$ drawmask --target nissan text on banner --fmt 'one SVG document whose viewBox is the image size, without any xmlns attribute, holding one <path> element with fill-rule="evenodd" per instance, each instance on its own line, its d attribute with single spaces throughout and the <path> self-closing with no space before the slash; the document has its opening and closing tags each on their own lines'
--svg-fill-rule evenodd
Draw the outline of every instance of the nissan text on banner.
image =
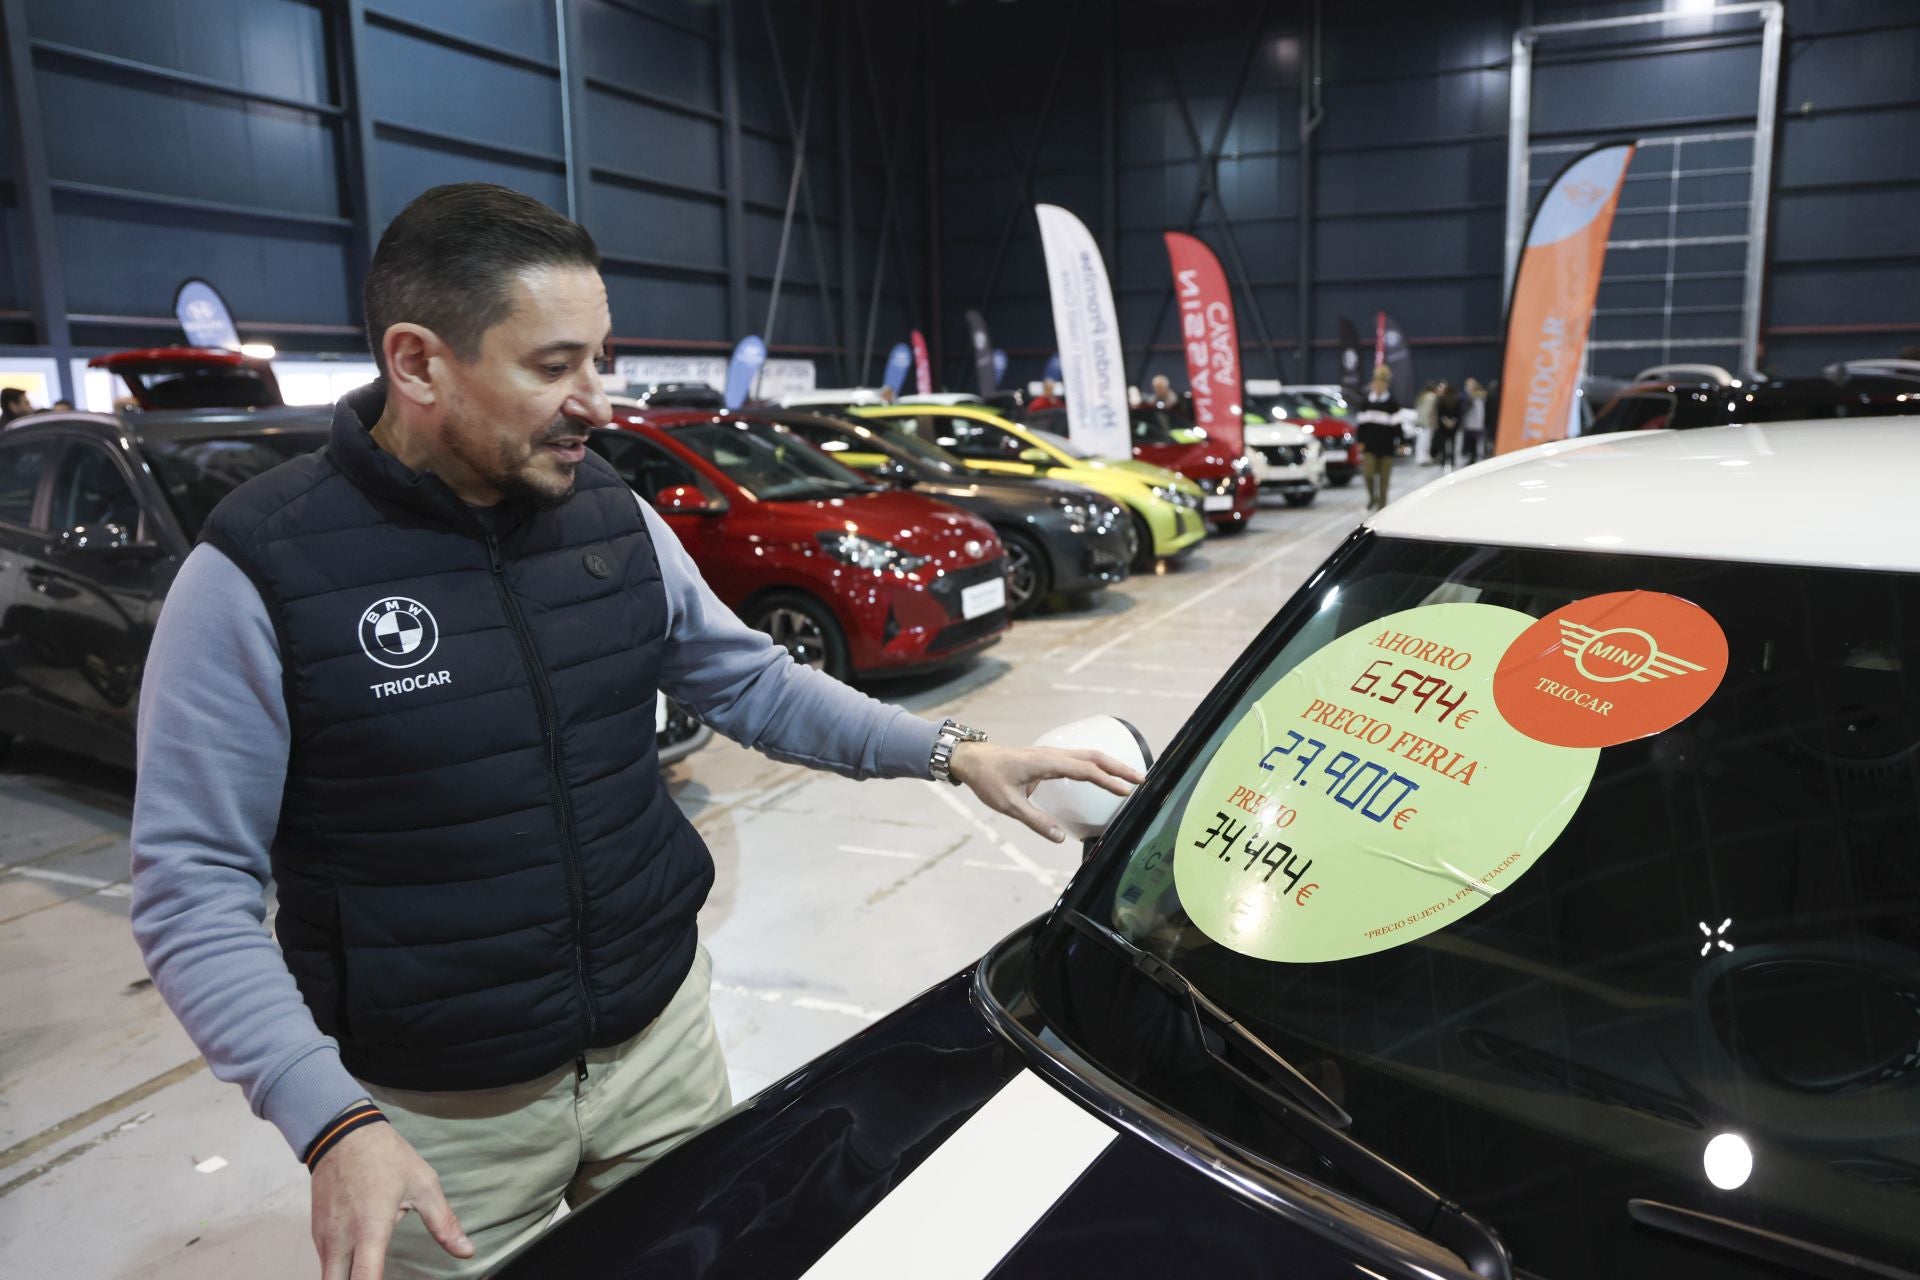
<svg viewBox="0 0 1920 1280">
<path fill-rule="evenodd" d="M 997 390 L 998 378 L 990 335 L 985 318 L 978 310 L 968 309 L 965 313 L 974 361 L 979 393 L 982 397 L 991 395 Z"/>
<path fill-rule="evenodd" d="M 1572 161 L 1553 181 L 1535 213 L 1523 245 L 1508 312 L 1500 391 L 1500 411 L 1494 450 L 1497 455 L 1565 436 L 1572 402 L 1584 364 L 1584 354 L 1619 191 L 1636 146 L 1631 142 L 1602 145 Z"/>
<path fill-rule="evenodd" d="M 1245 453 L 1242 423 L 1242 385 L 1237 328 L 1225 277 L 1216 256 L 1204 243 L 1189 234 L 1171 231 L 1163 233 L 1170 260 L 1196 425 L 1233 458 Z"/>
<path fill-rule="evenodd" d="M 1036 205 L 1048 275 L 1071 443 L 1095 457 L 1126 459 L 1131 458 L 1131 429 L 1123 353 L 1111 289 L 1101 253 L 1084 224 L 1070 212 L 1056 205 Z"/>
</svg>

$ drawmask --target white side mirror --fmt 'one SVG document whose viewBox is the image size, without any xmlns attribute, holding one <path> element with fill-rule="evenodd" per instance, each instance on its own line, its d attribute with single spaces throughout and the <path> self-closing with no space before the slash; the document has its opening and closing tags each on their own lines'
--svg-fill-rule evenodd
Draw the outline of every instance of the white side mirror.
<svg viewBox="0 0 1920 1280">
<path fill-rule="evenodd" d="M 1056 818 L 1075 837 L 1085 841 L 1101 834 L 1125 799 L 1091 783 L 1066 780 L 1048 780 L 1037 785 L 1031 798 L 1036 806 Z M 1107 715 L 1100 715 L 1062 725 L 1037 738 L 1035 746 L 1058 748 L 1097 750 L 1144 773 L 1152 765 L 1152 753 L 1139 731 L 1126 721 Z"/>
</svg>

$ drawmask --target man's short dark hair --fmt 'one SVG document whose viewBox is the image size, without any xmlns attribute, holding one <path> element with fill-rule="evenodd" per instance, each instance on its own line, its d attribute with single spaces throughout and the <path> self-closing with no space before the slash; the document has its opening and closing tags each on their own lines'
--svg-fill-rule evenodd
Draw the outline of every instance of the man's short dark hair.
<svg viewBox="0 0 1920 1280">
<path fill-rule="evenodd" d="M 25 390 L 15 387 L 7 387 L 0 390 L 0 407 L 10 406 L 25 399 L 27 394 Z"/>
<path fill-rule="evenodd" d="M 414 323 L 432 330 L 464 361 L 477 357 L 483 333 L 509 316 L 512 279 L 523 271 L 548 267 L 599 267 L 599 250 L 585 228 L 531 197 L 496 184 L 471 182 L 432 187 L 412 201 L 385 230 L 373 255 L 364 289 L 364 313 L 372 353 L 383 375 L 387 374 L 383 336 L 394 323 Z"/>
</svg>

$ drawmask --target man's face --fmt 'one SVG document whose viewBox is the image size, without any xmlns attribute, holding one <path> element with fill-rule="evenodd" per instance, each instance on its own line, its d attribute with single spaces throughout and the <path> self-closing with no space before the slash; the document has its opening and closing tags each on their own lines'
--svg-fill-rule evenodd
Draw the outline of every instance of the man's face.
<svg viewBox="0 0 1920 1280">
<path fill-rule="evenodd" d="M 509 500 L 537 507 L 552 507 L 570 497 L 590 429 L 608 423 L 611 413 L 596 367 L 612 332 L 605 288 L 598 271 L 582 267 L 552 267 L 523 271 L 511 286 L 512 309 L 506 318 L 486 331 L 474 361 L 451 360 L 443 437 L 447 450 Z"/>
<path fill-rule="evenodd" d="M 1165 398 L 1171 394 L 1171 382 L 1165 375 L 1156 375 L 1152 382 L 1152 389 L 1156 397 Z"/>
</svg>

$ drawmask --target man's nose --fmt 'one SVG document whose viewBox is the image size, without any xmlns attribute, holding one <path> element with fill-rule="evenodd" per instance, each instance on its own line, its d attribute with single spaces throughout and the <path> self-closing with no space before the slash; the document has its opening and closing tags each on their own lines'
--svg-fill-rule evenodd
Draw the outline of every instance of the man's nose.
<svg viewBox="0 0 1920 1280">
<path fill-rule="evenodd" d="M 586 423 L 592 427 L 603 427 L 609 425 L 611 418 L 611 408 L 599 371 L 589 362 L 583 369 L 563 410 L 566 416 Z"/>
</svg>

